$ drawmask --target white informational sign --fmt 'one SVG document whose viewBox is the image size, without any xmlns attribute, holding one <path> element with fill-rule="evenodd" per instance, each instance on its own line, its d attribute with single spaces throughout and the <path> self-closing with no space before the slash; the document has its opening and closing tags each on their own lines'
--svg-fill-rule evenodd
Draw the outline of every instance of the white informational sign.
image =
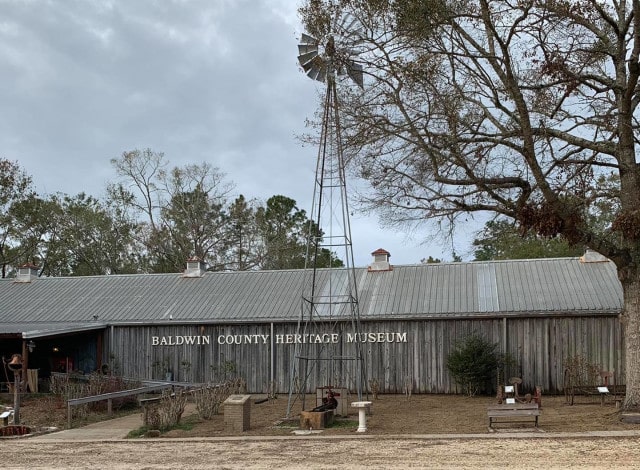
<svg viewBox="0 0 640 470">
<path fill-rule="evenodd" d="M 609 391 L 607 387 L 605 386 L 599 386 L 597 388 L 600 393 L 609 393 Z"/>
<path fill-rule="evenodd" d="M 515 399 L 513 398 L 507 398 L 506 400 L 506 404 L 515 404 Z"/>
<path fill-rule="evenodd" d="M 505 393 L 514 393 L 514 386 L 505 386 Z"/>
</svg>

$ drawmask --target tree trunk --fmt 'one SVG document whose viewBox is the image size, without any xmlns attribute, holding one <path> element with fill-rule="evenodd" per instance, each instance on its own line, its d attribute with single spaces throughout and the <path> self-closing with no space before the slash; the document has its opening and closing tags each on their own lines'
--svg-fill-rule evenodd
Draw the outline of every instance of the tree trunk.
<svg viewBox="0 0 640 470">
<path fill-rule="evenodd" d="M 640 409 L 640 278 L 637 274 L 631 279 L 622 280 L 624 299 L 624 311 L 622 317 L 624 329 L 626 377 L 626 396 L 623 405 L 623 410 L 635 410 Z"/>
</svg>

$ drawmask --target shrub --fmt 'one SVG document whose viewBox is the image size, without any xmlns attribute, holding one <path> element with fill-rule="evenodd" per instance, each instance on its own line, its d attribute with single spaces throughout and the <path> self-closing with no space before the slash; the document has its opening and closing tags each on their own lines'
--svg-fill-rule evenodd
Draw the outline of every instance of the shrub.
<svg viewBox="0 0 640 470">
<path fill-rule="evenodd" d="M 124 378 L 112 375 L 104 375 L 100 373 L 93 373 L 88 376 L 88 381 L 83 391 L 83 396 L 91 396 L 121 391 L 138 388 L 143 385 L 138 381 L 125 380 Z M 112 405 L 114 409 L 119 409 L 131 405 L 137 404 L 137 397 L 131 396 L 112 399 Z M 102 410 L 106 408 L 107 404 L 105 401 L 91 403 L 92 410 Z"/>
<path fill-rule="evenodd" d="M 479 335 L 470 335 L 457 344 L 446 360 L 446 365 L 454 380 L 462 389 L 463 393 L 472 396 L 484 391 L 491 385 L 499 368 L 505 364 L 505 356 L 497 351 L 498 343 L 492 343 Z"/>
<path fill-rule="evenodd" d="M 564 360 L 565 374 L 565 387 L 571 386 L 575 387 L 588 386 L 592 386 L 598 383 L 599 378 L 600 366 L 599 364 L 592 363 L 585 357 L 580 354 L 568 357 Z"/>
<path fill-rule="evenodd" d="M 219 413 L 220 408 L 223 402 L 230 396 L 231 392 L 230 383 L 226 383 L 222 384 L 209 384 L 193 392 L 197 413 L 202 419 L 209 420 Z"/>
<path fill-rule="evenodd" d="M 186 405 L 187 398 L 183 390 L 172 394 L 169 390 L 164 390 L 161 396 L 158 404 L 150 406 L 146 415 L 145 425 L 150 429 L 165 431 L 179 424 Z"/>
<path fill-rule="evenodd" d="M 241 378 L 237 378 L 220 384 L 209 384 L 193 392 L 197 412 L 200 418 L 208 420 L 212 418 L 219 413 L 222 404 L 232 394 L 244 393 L 246 390 L 246 382 Z"/>
</svg>

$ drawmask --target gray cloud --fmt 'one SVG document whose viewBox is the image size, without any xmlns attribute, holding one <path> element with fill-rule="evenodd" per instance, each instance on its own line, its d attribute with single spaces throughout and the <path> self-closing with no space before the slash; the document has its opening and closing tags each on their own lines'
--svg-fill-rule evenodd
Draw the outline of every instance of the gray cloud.
<svg viewBox="0 0 640 470">
<path fill-rule="evenodd" d="M 1 0 L 3 15 L 0 25 L 0 96 L 2 107 L 0 122 L 1 157 L 20 163 L 42 193 L 63 192 L 71 195 L 82 191 L 100 196 L 107 181 L 116 178 L 108 160 L 134 148 L 162 151 L 174 166 L 206 161 L 220 168 L 245 196 L 264 199 L 279 193 L 296 199 L 300 207 L 310 212 L 316 149 L 303 146 L 294 138 L 304 132 L 304 122 L 318 108 L 318 83 L 309 80 L 299 71 L 296 60 L 299 29 L 296 0 L 218 0 L 162 1 L 90 0 L 41 1 Z M 370 253 L 381 246 L 390 251 L 396 264 L 415 263 L 434 250 L 419 249 L 396 233 L 378 230 L 374 220 L 360 218 L 352 227 L 356 266 L 370 263 Z"/>
</svg>

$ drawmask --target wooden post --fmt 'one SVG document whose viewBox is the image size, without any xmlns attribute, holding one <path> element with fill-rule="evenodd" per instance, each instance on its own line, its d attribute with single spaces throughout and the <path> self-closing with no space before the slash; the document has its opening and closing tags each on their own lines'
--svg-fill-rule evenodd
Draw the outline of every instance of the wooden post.
<svg viewBox="0 0 640 470">
<path fill-rule="evenodd" d="M 20 370 L 13 370 L 14 376 L 14 424 L 20 424 Z"/>
<path fill-rule="evenodd" d="M 21 379 L 24 383 L 24 392 L 28 391 L 27 390 L 27 375 L 28 363 L 29 359 L 28 358 L 29 352 L 26 339 L 23 339 L 22 344 L 22 360 Z"/>
<path fill-rule="evenodd" d="M 97 350 L 96 365 L 101 366 L 103 365 L 103 356 L 102 352 L 103 344 L 103 337 L 104 333 L 105 332 L 101 331 L 98 333 L 97 340 Z"/>
</svg>

